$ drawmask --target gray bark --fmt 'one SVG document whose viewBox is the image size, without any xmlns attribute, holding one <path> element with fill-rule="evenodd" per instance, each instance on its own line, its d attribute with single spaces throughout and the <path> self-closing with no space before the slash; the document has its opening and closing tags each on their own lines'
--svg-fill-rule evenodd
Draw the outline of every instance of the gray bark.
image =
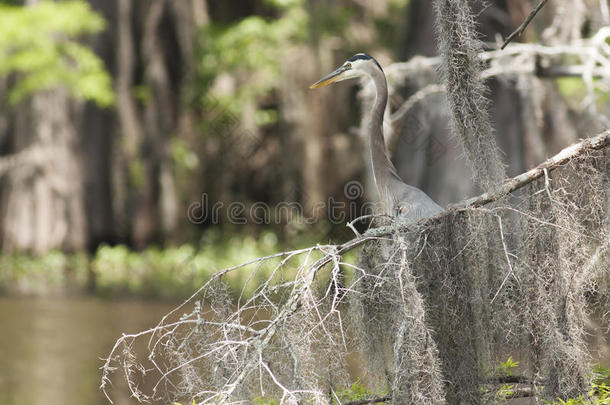
<svg viewBox="0 0 610 405">
<path fill-rule="evenodd" d="M 74 121 L 75 116 L 74 111 L 75 103 L 70 101 L 67 91 L 62 88 L 38 93 L 19 106 L 16 112 L 11 152 L 17 154 L 27 149 L 38 151 L 37 158 L 8 172 L 3 191 L 3 203 L 1 236 L 3 251 L 23 250 L 41 254 L 51 249 L 80 250 L 86 246 L 88 234 L 85 213 L 83 168 L 80 158 L 80 143 Z M 31 6 L 37 4 L 39 0 L 25 0 L 25 6 Z"/>
<path fill-rule="evenodd" d="M 8 173 L 3 195 L 2 230 L 2 246 L 5 251 L 23 250 L 41 254 L 51 249 L 78 250 L 85 248 L 87 240 L 87 232 L 83 186 L 82 164 L 79 153 L 80 143 L 74 123 L 72 112 L 72 104 L 65 90 L 58 89 L 37 94 L 18 108 L 13 138 L 13 152 L 18 153 L 26 149 L 35 148 L 40 151 L 39 158 L 29 164 L 20 166 Z"/>
</svg>

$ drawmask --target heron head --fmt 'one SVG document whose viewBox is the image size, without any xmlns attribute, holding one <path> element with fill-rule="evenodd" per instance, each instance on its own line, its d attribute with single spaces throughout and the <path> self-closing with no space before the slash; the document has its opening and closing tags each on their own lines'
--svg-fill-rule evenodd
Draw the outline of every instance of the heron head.
<svg viewBox="0 0 610 405">
<path fill-rule="evenodd" d="M 384 72 L 378 62 L 372 57 L 363 53 L 358 53 L 350 58 L 341 66 L 309 87 L 312 89 L 319 88 L 331 83 L 364 76 L 370 76 L 376 71 Z"/>
</svg>

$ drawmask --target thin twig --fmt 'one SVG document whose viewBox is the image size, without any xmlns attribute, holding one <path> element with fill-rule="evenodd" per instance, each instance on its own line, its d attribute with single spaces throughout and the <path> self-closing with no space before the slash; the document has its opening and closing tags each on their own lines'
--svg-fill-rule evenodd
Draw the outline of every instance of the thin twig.
<svg viewBox="0 0 610 405">
<path fill-rule="evenodd" d="M 445 92 L 445 86 L 438 84 L 431 84 L 421 89 L 412 95 L 402 104 L 400 108 L 393 113 L 390 118 L 393 123 L 402 119 L 406 114 L 409 111 L 418 103 L 430 95 L 437 93 Z"/>
<path fill-rule="evenodd" d="M 528 25 L 533 19 L 536 15 L 544 6 L 549 0 L 542 0 L 532 11 L 521 25 L 512 33 L 508 37 L 503 44 L 500 49 L 504 49 L 516 36 L 520 36 Z"/>
<path fill-rule="evenodd" d="M 515 276 L 514 275 L 513 267 L 512 266 L 509 255 L 505 240 L 502 223 L 501 217 L 498 215 L 496 215 L 498 222 L 503 249 L 509 270 L 497 291 L 490 302 L 490 305 L 493 304 L 496 299 L 511 275 Z"/>
</svg>

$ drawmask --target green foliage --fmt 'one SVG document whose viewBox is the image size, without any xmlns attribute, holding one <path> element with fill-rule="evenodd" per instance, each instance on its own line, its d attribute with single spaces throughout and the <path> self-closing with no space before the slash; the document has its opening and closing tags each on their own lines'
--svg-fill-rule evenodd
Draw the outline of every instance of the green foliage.
<svg viewBox="0 0 610 405">
<path fill-rule="evenodd" d="M 145 164 L 143 160 L 137 158 L 133 158 L 128 162 L 128 166 L 129 178 L 132 185 L 137 188 L 142 188 L 146 183 L 147 178 L 146 175 L 146 169 Z"/>
<path fill-rule="evenodd" d="M 214 77 L 221 72 L 229 72 L 267 70 L 263 73 L 276 73 L 279 63 L 278 57 L 282 55 L 280 47 L 289 41 L 302 40 L 305 36 L 307 17 L 302 7 L 290 7 L 283 16 L 275 20 L 267 20 L 259 16 L 250 16 L 233 25 L 226 27 L 211 25 L 204 29 L 204 45 L 200 68 L 202 73 Z"/>
<path fill-rule="evenodd" d="M 520 362 L 512 359 L 512 356 L 509 356 L 507 360 L 499 365 L 494 369 L 488 371 L 489 375 L 493 375 L 502 377 L 509 376 L 513 375 L 513 369 L 519 367 Z M 514 390 L 515 386 L 512 384 L 505 384 L 494 393 L 496 402 L 504 402 L 511 398 L 514 394 Z M 486 394 L 490 392 L 487 388 L 481 387 L 480 390 L 482 393 Z"/>
<path fill-rule="evenodd" d="M 594 384 L 598 384 L 599 385 L 603 384 L 608 385 L 610 386 L 610 367 L 608 368 L 603 367 L 601 364 L 596 364 L 593 371 L 594 373 L 594 381 L 593 379 Z"/>
<path fill-rule="evenodd" d="M 105 29 L 105 20 L 91 9 L 85 1 L 71 1 L 61 2 L 43 1 L 34 6 L 25 7 L 0 4 L 0 75 L 4 76 L 14 73 L 18 74 L 16 83 L 9 93 L 8 99 L 11 104 L 15 104 L 38 91 L 64 85 L 72 96 L 80 99 L 91 100 L 104 107 L 111 106 L 114 102 L 114 95 L 111 78 L 100 59 L 87 47 L 77 42 L 76 38 L 86 34 L 95 34 Z"/>
<path fill-rule="evenodd" d="M 271 399 L 264 397 L 259 397 L 254 399 L 254 403 L 257 405 L 279 405 L 280 402 L 279 401 L 275 399 Z"/>
<path fill-rule="evenodd" d="M 85 254 L 66 254 L 57 250 L 52 250 L 39 257 L 34 257 L 24 254 L 0 255 L 0 287 L 31 293 L 44 292 L 51 290 L 60 290 L 69 285 L 82 286 L 86 285 L 88 280 L 88 262 Z"/>
<path fill-rule="evenodd" d="M 373 397 L 373 392 L 369 390 L 361 383 L 360 379 L 357 379 L 351 386 L 340 390 L 337 393 L 337 395 L 341 401 L 349 401 L 365 399 Z M 338 403 L 336 399 L 333 399 L 333 405 Z"/>
<path fill-rule="evenodd" d="M 172 157 L 174 162 L 178 169 L 186 171 L 191 171 L 195 169 L 199 166 L 199 159 L 196 153 L 188 145 L 188 144 L 179 138 L 172 138 L 171 141 L 171 147 Z M 183 176 L 177 176 L 179 180 Z"/>
<path fill-rule="evenodd" d="M 364 400 L 388 395 L 388 389 L 382 390 L 375 392 L 370 390 L 358 379 L 348 387 L 339 389 L 333 394 L 332 405 L 338 405 L 346 402 Z M 258 405 L 277 405 L 281 402 L 279 400 L 265 397 L 259 397 L 254 399 L 254 403 Z"/>
<path fill-rule="evenodd" d="M 514 385 L 510 384 L 505 384 L 496 392 L 495 397 L 496 395 L 496 400 L 500 402 L 503 402 L 511 398 L 514 394 Z"/>
<path fill-rule="evenodd" d="M 594 367 L 591 388 L 587 395 L 581 395 L 576 398 L 571 398 L 566 400 L 560 399 L 553 400 L 552 402 L 546 401 L 542 401 L 548 405 L 610 405 L 610 368 L 605 368 L 599 364 Z"/>
<path fill-rule="evenodd" d="M 558 78 L 557 83 L 560 93 L 568 100 L 573 102 L 575 100 L 579 102 L 586 96 L 586 86 L 582 78 L 574 77 L 567 77 L 563 78 Z"/>
<path fill-rule="evenodd" d="M 588 95 L 588 90 L 585 81 L 580 77 L 564 77 L 556 79 L 557 86 L 560 92 L 570 107 L 577 110 L 582 108 L 582 104 Z M 609 95 L 598 79 L 593 79 L 594 93 L 598 107 L 602 107 L 607 101 Z"/>
<path fill-rule="evenodd" d="M 594 405 L 610 405 L 610 368 L 606 368 L 601 366 L 601 364 L 597 364 L 594 368 L 594 376 L 590 393 L 588 394 L 596 398 L 597 402 L 593 402 Z"/>
<path fill-rule="evenodd" d="M 353 384 L 346 388 L 340 389 L 336 392 L 336 396 L 333 396 L 333 404 L 338 404 L 346 402 L 370 399 L 376 397 L 382 397 L 387 395 L 389 391 L 387 388 L 376 392 L 369 390 L 358 378 Z"/>
<path fill-rule="evenodd" d="M 602 366 L 599 364 L 594 367 L 591 388 L 587 395 L 582 395 L 576 398 L 571 398 L 566 400 L 558 399 L 552 401 L 542 400 L 545 405 L 610 405 L 610 369 Z M 505 384 L 495 392 L 495 400 L 498 402 L 505 402 L 513 397 L 514 393 L 515 385 L 511 384 Z M 496 368 L 496 374 L 502 376 L 511 376 L 513 369 L 519 367 L 519 362 L 509 357 L 506 361 Z M 482 391 L 488 392 L 486 389 Z"/>
<path fill-rule="evenodd" d="M 92 264 L 96 276 L 96 287 L 102 295 L 126 293 L 133 295 L 152 295 L 168 298 L 189 296 L 196 288 L 208 280 L 213 273 L 222 269 L 280 251 L 277 237 L 269 232 L 257 237 L 235 235 L 224 239 L 218 234 L 209 232 L 205 243 L 198 251 L 191 245 L 185 245 L 163 249 L 153 247 L 140 252 L 135 252 L 123 245 L 99 247 Z M 252 268 L 247 268 L 243 271 L 231 272 L 222 278 L 237 295 L 250 275 Z M 257 268 L 256 277 L 246 285 L 246 295 L 250 294 L 262 279 L 267 277 L 277 262 L 272 260 Z"/>
<path fill-rule="evenodd" d="M 394 50 L 398 50 L 399 55 L 401 47 L 404 47 L 404 34 L 400 31 L 404 29 L 405 11 L 409 2 L 408 0 L 391 0 L 388 5 L 389 9 L 388 15 L 381 18 L 375 18 L 374 23 L 379 37 L 378 42 L 384 44 Z"/>
<path fill-rule="evenodd" d="M 203 29 L 200 36 L 199 62 L 197 68 L 198 86 L 195 86 L 192 97 L 197 98 L 204 94 L 205 99 L 199 100 L 204 108 L 211 109 L 220 106 L 226 113 L 238 116 L 246 103 L 254 101 L 274 88 L 280 73 L 281 64 L 285 50 L 289 45 L 304 40 L 307 32 L 307 14 L 303 6 L 303 0 L 268 0 L 269 4 L 281 10 L 281 16 L 276 19 L 267 19 L 255 15 L 246 17 L 237 23 L 227 26 L 211 24 Z M 214 81 L 223 74 L 230 74 L 236 81 L 236 88 L 228 92 L 210 92 Z M 268 112 L 259 114 L 260 124 L 264 125 L 275 122 L 277 115 Z"/>
<path fill-rule="evenodd" d="M 288 8 L 295 7 L 299 6 L 303 4 L 303 0 L 265 0 L 264 2 L 274 7 L 281 8 Z"/>
<path fill-rule="evenodd" d="M 143 85 L 137 85 L 132 88 L 131 92 L 133 97 L 137 100 L 143 105 L 149 105 L 153 98 L 152 92 L 149 86 Z"/>
<path fill-rule="evenodd" d="M 512 370 L 513 368 L 517 368 L 519 365 L 519 361 L 514 361 L 510 355 L 506 362 L 500 364 L 498 368 L 497 369 L 497 374 L 504 376 L 511 376 L 512 374 Z"/>
<path fill-rule="evenodd" d="M 162 249 L 153 246 L 138 253 L 124 245 L 100 246 L 92 258 L 83 253 L 71 254 L 53 251 L 39 257 L 22 254 L 10 254 L 0 255 L 0 289 L 39 293 L 43 294 L 68 287 L 82 290 L 89 287 L 93 275 L 97 294 L 104 296 L 124 295 L 158 297 L 171 299 L 188 297 L 217 271 L 282 251 L 315 244 L 320 236 L 312 234 L 298 234 L 293 237 L 289 245 L 280 241 L 274 232 L 266 231 L 255 236 L 247 235 L 226 229 L 206 231 L 202 238 L 201 247 L 188 244 Z M 249 297 L 262 281 L 267 280 L 281 258 L 274 258 L 261 263 L 254 264 L 224 275 L 223 280 L 235 297 L 242 293 Z M 296 258 L 272 282 L 289 279 L 302 258 Z M 356 257 L 354 253 L 343 261 L 355 263 Z M 351 277 L 353 270 L 346 267 L 346 276 Z"/>
</svg>

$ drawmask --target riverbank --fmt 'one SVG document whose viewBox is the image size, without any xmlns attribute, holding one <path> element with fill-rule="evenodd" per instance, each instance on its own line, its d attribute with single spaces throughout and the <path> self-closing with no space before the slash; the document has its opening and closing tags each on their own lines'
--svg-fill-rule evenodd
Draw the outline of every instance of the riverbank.
<svg viewBox="0 0 610 405">
<path fill-rule="evenodd" d="M 9 295 L 57 296 L 91 295 L 109 298 L 133 297 L 138 298 L 156 298 L 168 300 L 182 299 L 191 295 L 217 271 L 280 252 L 315 245 L 320 240 L 316 235 L 300 234 L 291 239 L 290 243 L 280 241 L 275 233 L 266 230 L 256 236 L 215 232 L 207 232 L 199 245 L 189 244 L 166 248 L 152 247 L 137 252 L 125 245 L 102 245 L 92 254 L 51 251 L 41 256 L 22 254 L 0 254 L 0 294 Z M 228 273 L 223 279 L 232 294 L 237 295 L 243 292 L 247 295 L 258 285 L 257 280 L 265 280 L 281 258 L 249 266 L 239 271 Z M 254 280 L 250 278 L 254 269 L 256 274 Z"/>
</svg>

